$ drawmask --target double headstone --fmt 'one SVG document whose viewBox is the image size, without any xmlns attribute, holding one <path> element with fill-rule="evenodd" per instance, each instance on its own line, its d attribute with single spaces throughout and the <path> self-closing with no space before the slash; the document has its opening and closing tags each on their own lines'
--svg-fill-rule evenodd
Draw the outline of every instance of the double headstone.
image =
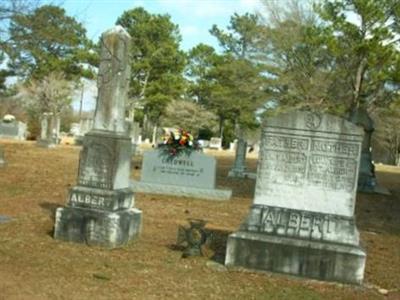
<svg viewBox="0 0 400 300">
<path fill-rule="evenodd" d="M 70 241 L 99 245 L 109 247 L 115 247 L 125 244 L 140 233 L 141 227 L 141 211 L 134 207 L 134 199 L 130 184 L 131 141 L 124 128 L 125 112 L 125 103 L 129 86 L 130 72 L 129 52 L 130 36 L 121 26 L 116 27 L 102 34 L 101 60 L 98 77 L 98 95 L 93 129 L 85 135 L 79 163 L 78 184 L 70 190 L 66 207 L 57 209 L 55 229 L 55 238 Z"/>
<path fill-rule="evenodd" d="M 329 115 L 306 112 L 292 112 L 268 119 L 263 127 L 254 201 L 247 218 L 238 231 L 228 237 L 226 264 L 273 271 L 326 280 L 359 283 L 363 280 L 366 253 L 360 246 L 359 233 L 355 224 L 354 213 L 361 148 L 364 133 L 361 128 L 343 119 Z"/>
<path fill-rule="evenodd" d="M 216 159 L 199 152 L 183 153 L 176 157 L 171 157 L 161 149 L 150 151 L 146 151 L 143 156 L 141 181 L 132 181 L 132 187 L 135 192 L 172 195 L 199 198 L 213 200 L 229 200 L 232 194 L 232 190 L 216 188 Z"/>
</svg>

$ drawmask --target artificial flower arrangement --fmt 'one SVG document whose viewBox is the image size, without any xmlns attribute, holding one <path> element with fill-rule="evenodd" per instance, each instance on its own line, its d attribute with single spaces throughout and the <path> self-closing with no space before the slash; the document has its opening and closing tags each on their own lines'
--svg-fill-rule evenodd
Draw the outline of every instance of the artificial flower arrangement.
<svg viewBox="0 0 400 300">
<path fill-rule="evenodd" d="M 193 151 L 200 150 L 200 146 L 198 142 L 194 140 L 193 136 L 189 132 L 182 129 L 180 129 L 174 132 L 172 131 L 164 137 L 164 142 L 158 146 L 163 152 L 165 154 L 171 157 L 171 158 L 176 157 L 184 153 L 188 155 Z"/>
</svg>

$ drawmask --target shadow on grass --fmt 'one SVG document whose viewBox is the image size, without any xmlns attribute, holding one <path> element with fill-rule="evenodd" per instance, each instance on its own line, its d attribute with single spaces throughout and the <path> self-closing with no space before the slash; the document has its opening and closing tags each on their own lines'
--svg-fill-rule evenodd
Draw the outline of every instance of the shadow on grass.
<svg viewBox="0 0 400 300">
<path fill-rule="evenodd" d="M 377 233 L 383 233 L 400 235 L 400 222 L 398 221 L 400 214 L 400 188 L 395 189 L 391 189 L 392 194 L 389 196 L 374 194 L 358 194 L 356 208 L 357 224 L 359 229 L 365 231 L 371 231 Z"/>
<path fill-rule="evenodd" d="M 48 202 L 43 202 L 39 204 L 41 208 L 42 208 L 49 212 L 48 213 L 50 218 L 53 219 L 55 218 L 56 209 L 61 206 L 60 205 L 60 204 Z"/>
</svg>

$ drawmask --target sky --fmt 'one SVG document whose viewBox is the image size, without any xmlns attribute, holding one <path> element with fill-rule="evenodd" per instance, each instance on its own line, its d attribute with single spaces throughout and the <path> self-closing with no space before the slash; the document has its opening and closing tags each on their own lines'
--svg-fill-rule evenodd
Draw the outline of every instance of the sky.
<svg viewBox="0 0 400 300">
<path fill-rule="evenodd" d="M 117 19 L 124 11 L 132 9 L 136 7 L 142 7 L 150 13 L 157 14 L 167 14 L 171 16 L 171 21 L 179 26 L 180 33 L 182 37 L 180 48 L 186 51 L 200 43 L 204 43 L 212 46 L 218 50 L 218 41 L 208 32 L 215 23 L 219 28 L 224 29 L 229 25 L 230 18 L 234 13 L 243 14 L 247 12 L 252 13 L 263 10 L 262 0 L 62 0 L 58 1 L 50 0 L 41 3 L 52 3 L 61 6 L 66 10 L 66 14 L 74 17 L 83 24 L 87 31 L 87 36 L 94 41 L 97 41 L 101 33 L 114 26 Z M 84 80 L 83 106 L 83 110 L 87 111 L 94 110 L 97 92 L 96 82 Z M 79 102 L 81 95 L 81 91 L 77 91 L 73 97 L 73 106 L 75 110 L 79 110 Z M 280 1 L 278 0 L 268 0 L 271 1 Z"/>
<path fill-rule="evenodd" d="M 59 3 L 66 11 L 68 15 L 73 16 L 83 24 L 87 30 L 88 37 L 96 41 L 102 32 L 114 26 L 117 19 L 125 11 L 141 6 L 150 13 L 161 14 L 169 14 L 173 23 L 178 24 L 182 37 L 181 48 L 186 51 L 201 42 L 214 46 L 216 49 L 218 46 L 217 40 L 208 33 L 214 23 L 221 28 L 225 28 L 229 23 L 230 17 L 236 12 L 240 14 L 262 10 L 261 0 L 65 0 Z"/>
</svg>

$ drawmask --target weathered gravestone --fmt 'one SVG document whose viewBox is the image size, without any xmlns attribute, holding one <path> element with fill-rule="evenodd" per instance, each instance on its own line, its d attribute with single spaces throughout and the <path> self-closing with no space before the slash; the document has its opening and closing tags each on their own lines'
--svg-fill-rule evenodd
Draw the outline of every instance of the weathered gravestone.
<svg viewBox="0 0 400 300">
<path fill-rule="evenodd" d="M 240 138 L 239 138 L 237 143 L 234 163 L 231 170 L 229 171 L 228 176 L 228 177 L 235 178 L 250 178 L 255 179 L 256 175 L 255 173 L 249 172 L 247 171 L 246 166 L 247 143 L 244 139 Z"/>
<path fill-rule="evenodd" d="M 360 246 L 359 233 L 356 227 L 354 213 L 361 145 L 363 138 L 363 130 L 351 123 L 337 117 L 306 112 L 292 112 L 268 119 L 263 128 L 254 201 L 247 218 L 238 231 L 229 236 L 225 264 L 273 271 L 320 279 L 353 283 L 361 283 L 365 267 L 366 253 Z"/>
<path fill-rule="evenodd" d="M 216 158 L 194 151 L 189 155 L 185 153 L 173 158 L 161 150 L 158 150 L 144 152 L 143 159 L 141 177 L 141 181 L 133 181 L 132 184 L 134 191 L 147 193 L 162 194 L 191 197 L 214 200 L 229 200 L 232 194 L 231 190 L 216 188 Z"/>
<path fill-rule="evenodd" d="M 56 116 L 52 113 L 43 113 L 41 117 L 40 124 L 41 122 L 41 133 L 40 137 L 37 142 L 39 146 L 47 148 L 52 148 L 56 146 L 60 141 L 60 124 L 61 126 L 60 120 L 60 116 Z"/>
<path fill-rule="evenodd" d="M 371 143 L 372 134 L 375 129 L 373 121 L 366 110 L 360 108 L 352 112 L 350 116 L 350 121 L 364 129 L 364 139 L 362 145 L 360 165 L 359 171 L 358 186 L 358 191 L 370 193 L 390 194 L 389 190 L 383 187 L 379 186 L 376 178 L 375 171 L 375 167 L 372 162 Z"/>
<path fill-rule="evenodd" d="M 10 115 L 6 115 L 0 123 L 0 138 L 19 140 L 25 140 L 27 135 L 27 125 L 24 123 L 16 120 L 14 116 Z M 8 117 L 13 117 L 11 118 L 6 118 Z"/>
<path fill-rule="evenodd" d="M 129 50 L 130 36 L 122 27 L 118 26 L 102 34 L 101 60 L 98 77 L 98 95 L 93 129 L 85 135 L 81 152 L 78 175 L 78 185 L 70 190 L 66 207 L 57 209 L 55 231 L 55 238 L 70 241 L 99 245 L 109 247 L 116 247 L 124 244 L 139 234 L 141 229 L 141 211 L 135 208 L 133 193 L 129 185 L 131 153 L 131 141 L 124 128 L 125 103 L 129 86 L 130 71 Z"/>
</svg>

